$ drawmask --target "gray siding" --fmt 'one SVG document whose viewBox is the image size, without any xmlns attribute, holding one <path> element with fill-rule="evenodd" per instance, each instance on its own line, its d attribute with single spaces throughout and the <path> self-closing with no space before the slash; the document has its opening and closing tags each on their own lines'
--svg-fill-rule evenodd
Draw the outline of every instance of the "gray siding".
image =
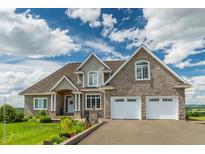
<svg viewBox="0 0 205 154">
<path fill-rule="evenodd" d="M 24 109 L 24 113 L 26 116 L 31 115 L 36 115 L 39 110 L 34 110 L 33 107 L 33 102 L 34 98 L 47 98 L 48 100 L 48 108 L 49 109 L 45 110 L 48 116 L 49 114 L 50 106 L 51 102 L 50 104 L 51 100 L 51 96 L 49 95 L 34 95 L 36 96 L 32 95 L 26 95 L 25 98 Z"/>
<path fill-rule="evenodd" d="M 102 80 L 103 76 L 102 78 L 103 73 L 102 71 L 105 67 L 102 63 L 97 60 L 93 55 L 83 66 L 81 69 L 84 73 L 84 86 L 87 87 L 88 87 L 88 72 L 91 71 L 97 71 L 98 73 L 98 86 L 101 86 L 103 84 Z"/>
<path fill-rule="evenodd" d="M 57 86 L 54 90 L 57 91 L 68 89 L 71 90 L 75 90 L 75 88 L 65 79 L 63 79 Z"/>
</svg>

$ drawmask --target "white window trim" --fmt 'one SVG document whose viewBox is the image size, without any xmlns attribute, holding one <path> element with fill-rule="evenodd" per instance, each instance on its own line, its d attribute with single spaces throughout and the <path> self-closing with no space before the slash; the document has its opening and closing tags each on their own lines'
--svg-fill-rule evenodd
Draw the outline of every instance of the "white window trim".
<svg viewBox="0 0 205 154">
<path fill-rule="evenodd" d="M 36 110 L 48 110 L 48 98 L 44 97 L 36 97 L 34 98 L 33 99 L 33 109 Z M 43 104 L 42 103 L 42 108 L 35 108 L 35 100 L 37 99 L 46 99 L 47 103 L 47 108 L 43 108 Z"/>
<path fill-rule="evenodd" d="M 88 87 L 97 87 L 98 86 L 98 82 L 99 78 L 98 80 L 99 74 L 98 76 L 98 71 L 89 71 L 87 75 L 87 83 Z M 97 84 L 95 85 L 90 85 L 89 82 L 89 74 L 93 72 L 96 73 L 97 73 Z"/>
<path fill-rule="evenodd" d="M 102 110 L 102 104 L 101 99 L 102 101 L 101 97 L 102 97 L 101 93 L 87 93 L 89 94 L 85 94 L 85 109 L 88 110 L 93 110 L 92 106 L 91 108 L 87 108 L 87 95 L 100 95 L 100 108 L 95 108 L 95 110 Z"/>
<path fill-rule="evenodd" d="M 150 80 L 150 62 L 146 60 L 139 60 L 135 62 L 135 68 L 134 66 L 135 70 L 135 80 L 139 81 Z M 144 62 L 148 63 L 148 78 L 146 79 L 137 79 L 137 72 L 136 69 L 137 71 L 136 65 L 137 63 L 141 63 L 139 62 Z"/>
</svg>

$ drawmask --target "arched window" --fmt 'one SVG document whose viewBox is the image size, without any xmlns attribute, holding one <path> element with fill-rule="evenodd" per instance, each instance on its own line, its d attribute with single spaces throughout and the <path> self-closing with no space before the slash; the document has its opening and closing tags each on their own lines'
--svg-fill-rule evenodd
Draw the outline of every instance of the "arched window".
<svg viewBox="0 0 205 154">
<path fill-rule="evenodd" d="M 90 71 L 92 72 L 88 72 L 88 86 L 97 86 L 98 84 L 98 73 L 95 71 Z"/>
<path fill-rule="evenodd" d="M 137 61 L 135 64 L 135 79 L 138 80 L 150 80 L 150 64 L 149 62 L 144 60 L 139 60 L 141 61 Z"/>
</svg>

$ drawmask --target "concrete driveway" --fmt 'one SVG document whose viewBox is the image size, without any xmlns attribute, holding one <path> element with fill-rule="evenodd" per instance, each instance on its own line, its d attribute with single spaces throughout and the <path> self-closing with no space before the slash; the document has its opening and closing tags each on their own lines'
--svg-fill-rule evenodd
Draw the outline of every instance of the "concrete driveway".
<svg viewBox="0 0 205 154">
<path fill-rule="evenodd" d="M 167 145 L 172 144 L 170 145 L 183 144 L 205 144 L 205 124 L 190 122 L 183 121 L 165 120 L 144 120 L 140 121 L 134 120 L 111 120 L 103 125 L 79 143 L 83 145 L 87 144 L 90 145 L 105 145 L 128 144 L 139 144 L 141 145 L 146 144 Z"/>
</svg>

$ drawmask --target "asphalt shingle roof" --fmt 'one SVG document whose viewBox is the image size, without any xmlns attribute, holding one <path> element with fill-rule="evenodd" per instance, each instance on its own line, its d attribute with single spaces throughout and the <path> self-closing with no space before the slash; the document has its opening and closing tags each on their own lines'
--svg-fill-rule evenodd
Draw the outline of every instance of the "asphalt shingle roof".
<svg viewBox="0 0 205 154">
<path fill-rule="evenodd" d="M 55 72 L 46 77 L 33 85 L 22 92 L 19 94 L 21 95 L 37 93 L 44 93 L 49 92 L 50 89 L 64 76 L 66 76 L 75 86 L 79 88 L 77 84 L 77 75 L 74 73 L 78 67 L 79 67 L 81 63 L 69 63 L 67 64 Z M 124 62 L 125 61 L 121 60 L 119 61 L 104 61 L 106 65 L 108 65 L 112 71 L 113 74 Z"/>
</svg>

